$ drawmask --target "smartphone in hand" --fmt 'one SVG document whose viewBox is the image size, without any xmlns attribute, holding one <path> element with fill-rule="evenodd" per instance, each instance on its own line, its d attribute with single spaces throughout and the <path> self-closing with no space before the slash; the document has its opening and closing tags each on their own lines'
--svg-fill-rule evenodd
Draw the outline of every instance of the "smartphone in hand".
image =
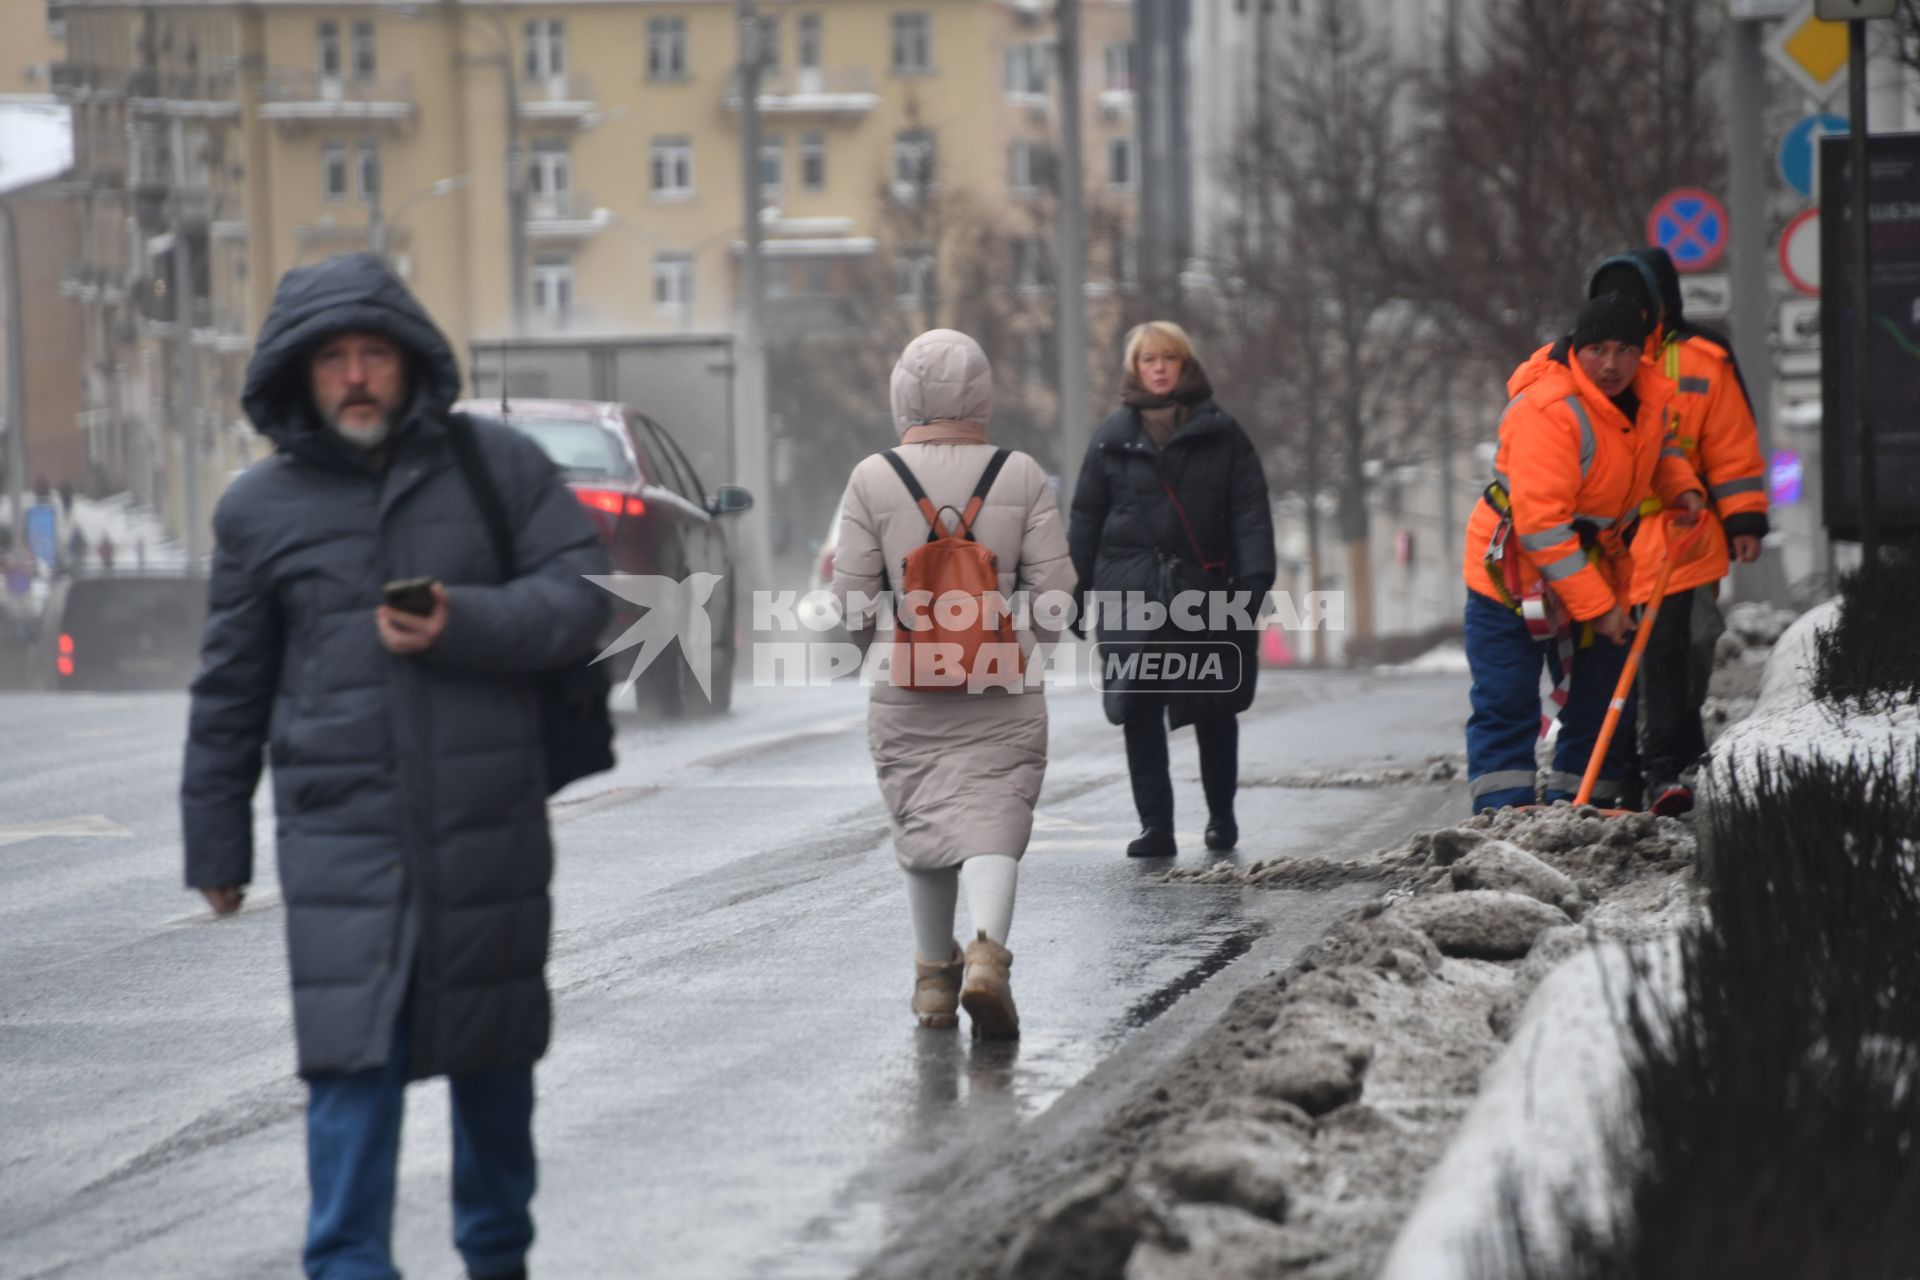
<svg viewBox="0 0 1920 1280">
<path fill-rule="evenodd" d="M 432 589 L 435 580 L 426 576 L 390 582 L 383 587 L 383 603 L 389 607 L 402 612 L 422 616 L 431 615 L 435 605 Z"/>
</svg>

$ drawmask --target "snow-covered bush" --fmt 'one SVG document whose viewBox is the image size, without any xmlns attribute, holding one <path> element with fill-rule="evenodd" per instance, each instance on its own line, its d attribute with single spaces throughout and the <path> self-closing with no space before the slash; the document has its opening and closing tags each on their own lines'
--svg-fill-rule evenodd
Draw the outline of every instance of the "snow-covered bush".
<svg viewBox="0 0 1920 1280">
<path fill-rule="evenodd" d="M 1841 580 L 1839 613 L 1833 625 L 1817 634 L 1811 686 L 1816 699 L 1847 709 L 1883 713 L 1920 702 L 1920 548 L 1907 546 L 1886 550 L 1877 562 L 1865 564 Z"/>
<path fill-rule="evenodd" d="M 1615 999 L 1630 1075 L 1627 1113 L 1616 1120 L 1612 1140 L 1613 1208 L 1602 1221 L 1564 1201 L 1562 1240 L 1542 1240 L 1519 1210 L 1507 1213 L 1476 1274 L 1498 1277 L 1634 1280 L 1904 1280 L 1920 1256 L 1920 857 L 1920 790 L 1913 758 L 1865 764 L 1815 759 L 1762 767 L 1756 782 L 1727 781 L 1704 815 L 1704 870 L 1711 912 L 1681 938 L 1679 975 L 1647 964 Z M 1518 1206 L 1522 1189 L 1514 1182 L 1506 1199 Z"/>
</svg>

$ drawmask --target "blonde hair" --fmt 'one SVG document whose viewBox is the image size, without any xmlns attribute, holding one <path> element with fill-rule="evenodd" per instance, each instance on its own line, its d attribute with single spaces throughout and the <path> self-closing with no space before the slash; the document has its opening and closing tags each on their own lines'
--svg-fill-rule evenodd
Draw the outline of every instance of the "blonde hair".
<svg viewBox="0 0 1920 1280">
<path fill-rule="evenodd" d="M 1153 320 L 1136 325 L 1128 333 L 1125 344 L 1123 362 L 1123 374 L 1137 374 L 1137 360 L 1143 348 L 1151 338 L 1173 349 L 1172 353 L 1187 364 L 1194 360 L 1192 339 L 1183 327 L 1173 321 Z"/>
</svg>

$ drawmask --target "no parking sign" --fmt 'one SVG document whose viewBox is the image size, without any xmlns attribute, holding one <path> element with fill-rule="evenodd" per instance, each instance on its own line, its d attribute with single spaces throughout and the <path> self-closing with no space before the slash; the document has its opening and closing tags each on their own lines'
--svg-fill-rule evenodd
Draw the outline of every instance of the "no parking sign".
<svg viewBox="0 0 1920 1280">
<path fill-rule="evenodd" d="M 1647 241 L 1666 250 L 1681 273 L 1704 271 L 1715 265 L 1725 253 L 1728 237 L 1728 220 L 1725 208 L 1713 195 L 1699 188 L 1680 188 L 1668 193 L 1656 202 L 1648 218 Z"/>
</svg>

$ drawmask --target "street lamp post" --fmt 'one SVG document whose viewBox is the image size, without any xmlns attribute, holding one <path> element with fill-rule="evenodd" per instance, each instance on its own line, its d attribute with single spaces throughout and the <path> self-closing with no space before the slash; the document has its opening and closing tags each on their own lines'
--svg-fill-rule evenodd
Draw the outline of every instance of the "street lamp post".
<svg viewBox="0 0 1920 1280">
<path fill-rule="evenodd" d="M 767 587 L 772 576 L 767 504 L 766 363 L 762 317 L 764 306 L 761 211 L 759 91 L 763 58 L 762 33 L 753 0 L 738 0 L 739 54 L 738 79 L 741 119 L 742 237 L 743 241 L 741 295 L 736 322 L 736 366 L 738 386 L 735 402 L 739 479 L 763 501 L 748 516 L 742 530 L 749 588 Z"/>
<path fill-rule="evenodd" d="M 471 180 L 471 175 L 462 174 L 441 179 L 410 195 L 399 204 L 391 217 L 383 217 L 377 190 L 370 216 L 369 241 L 370 250 L 384 261 L 388 259 L 392 233 L 413 206 L 426 199 L 444 196 L 467 186 Z"/>
<path fill-rule="evenodd" d="M 16 541 L 24 543 L 25 477 L 26 469 L 24 391 L 25 366 L 24 349 L 24 323 L 16 217 L 10 201 L 0 200 L 0 213 L 5 225 L 5 266 L 7 285 L 8 436 L 7 451 L 11 520 Z"/>
</svg>

